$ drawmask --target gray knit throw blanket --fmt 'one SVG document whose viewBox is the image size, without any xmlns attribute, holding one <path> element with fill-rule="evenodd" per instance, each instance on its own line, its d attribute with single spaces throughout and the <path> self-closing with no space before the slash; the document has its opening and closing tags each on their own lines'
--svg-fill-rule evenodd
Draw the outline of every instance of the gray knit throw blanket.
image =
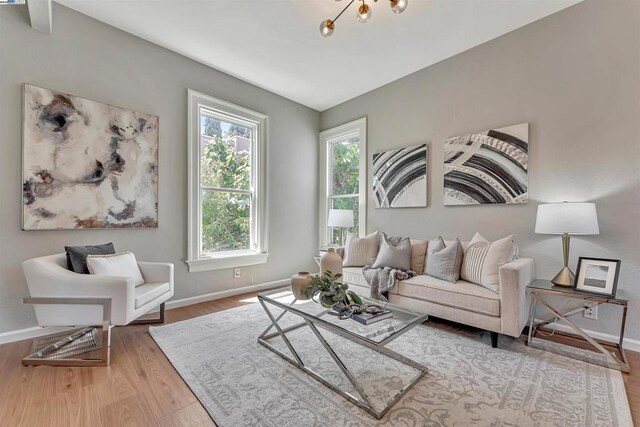
<svg viewBox="0 0 640 427">
<path fill-rule="evenodd" d="M 409 270 L 407 271 L 390 267 L 376 268 L 367 265 L 362 268 L 363 275 L 370 288 L 370 297 L 382 301 L 388 301 L 382 294 L 383 292 L 387 292 L 395 285 L 396 281 L 404 280 L 416 276 L 416 272 Z"/>
</svg>

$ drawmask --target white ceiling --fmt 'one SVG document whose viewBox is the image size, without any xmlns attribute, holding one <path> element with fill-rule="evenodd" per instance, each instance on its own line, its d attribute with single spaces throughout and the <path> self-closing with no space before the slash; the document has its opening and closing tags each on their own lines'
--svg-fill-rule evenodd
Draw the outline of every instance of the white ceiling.
<svg viewBox="0 0 640 427">
<path fill-rule="evenodd" d="M 323 19 L 332 18 L 350 1 L 318 0 L 55 0 L 63 5 L 275 93 L 320 111 L 324 110 L 572 5 L 581 0 L 410 0 L 406 11 L 398 16 L 392 13 L 386 0 L 368 1 L 372 8 L 372 18 L 368 24 L 357 23 L 355 16 L 356 3 L 349 8 L 336 23 L 335 33 L 328 40 L 320 36 L 318 26 Z"/>
</svg>

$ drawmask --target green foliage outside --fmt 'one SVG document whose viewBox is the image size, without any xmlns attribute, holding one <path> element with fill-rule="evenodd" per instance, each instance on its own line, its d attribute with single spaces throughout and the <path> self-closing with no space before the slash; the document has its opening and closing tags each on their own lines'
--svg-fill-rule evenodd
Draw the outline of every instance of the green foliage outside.
<svg viewBox="0 0 640 427">
<path fill-rule="evenodd" d="M 332 143 L 331 150 L 333 173 L 332 177 L 333 187 L 333 195 L 359 194 L 359 138 L 355 137 L 342 142 Z M 358 206 L 359 202 L 358 196 L 345 198 L 331 198 L 331 208 L 338 209 L 349 209 L 354 211 L 354 227 L 348 230 L 351 233 L 357 235 L 359 224 Z M 340 229 L 334 228 L 331 233 L 331 244 L 340 244 Z"/>
<path fill-rule="evenodd" d="M 207 252 L 232 251 L 250 248 L 250 227 L 251 197 L 247 194 L 207 190 L 203 190 L 202 201 L 202 251 Z M 212 119 L 205 119 L 204 132 L 213 138 L 204 148 L 204 152 L 201 161 L 201 185 L 206 186 L 229 189 L 250 190 L 250 153 L 246 151 L 236 152 L 234 136 L 241 132 L 223 132 L 218 122 Z"/>
</svg>

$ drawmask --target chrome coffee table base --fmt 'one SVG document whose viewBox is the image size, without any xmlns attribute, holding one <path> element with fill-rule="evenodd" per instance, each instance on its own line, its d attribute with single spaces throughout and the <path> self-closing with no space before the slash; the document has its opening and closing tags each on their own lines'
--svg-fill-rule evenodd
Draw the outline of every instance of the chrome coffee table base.
<svg viewBox="0 0 640 427">
<path fill-rule="evenodd" d="M 319 318 L 322 314 L 326 314 L 327 310 L 322 311 L 315 316 L 298 311 L 294 312 L 289 309 L 296 303 L 295 298 L 291 303 L 286 304 L 259 296 L 259 301 L 272 323 L 257 339 L 259 343 L 289 362 L 337 393 L 378 419 L 382 418 L 394 405 L 405 394 L 428 372 L 427 367 L 385 347 L 390 342 L 427 318 L 426 315 L 418 318 L 410 326 L 380 342 L 376 343 L 366 338 L 355 335 Z M 376 410 L 370 398 L 363 389 L 357 378 L 348 368 L 319 331 L 317 326 L 371 349 L 413 368 L 420 373 L 408 384 L 399 391 L 381 411 Z M 287 337 L 286 333 L 305 326 L 309 328 L 353 386 L 358 394 L 351 393 L 338 387 L 321 374 L 315 371 L 306 365 Z M 303 322 L 283 328 L 278 323 L 287 312 L 303 318 Z M 270 344 L 267 340 L 277 336 L 281 337 L 291 353 L 292 357 L 285 354 Z M 273 305 L 283 310 L 276 318 L 267 305 Z M 269 331 L 275 328 L 274 332 Z"/>
</svg>

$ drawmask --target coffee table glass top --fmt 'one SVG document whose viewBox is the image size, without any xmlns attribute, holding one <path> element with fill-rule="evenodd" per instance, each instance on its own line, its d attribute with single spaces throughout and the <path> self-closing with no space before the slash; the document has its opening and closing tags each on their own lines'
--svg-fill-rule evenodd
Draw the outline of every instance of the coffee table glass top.
<svg viewBox="0 0 640 427">
<path fill-rule="evenodd" d="M 428 315 L 416 313 L 391 304 L 361 296 L 366 303 L 381 305 L 385 310 L 393 311 L 393 317 L 366 325 L 351 319 L 341 319 L 337 316 L 329 314 L 329 310 L 312 300 L 296 301 L 290 287 L 286 286 L 259 294 L 259 298 L 263 299 L 267 302 L 283 309 L 302 315 L 319 326 L 329 329 L 337 328 L 356 338 L 365 339 L 376 345 L 386 344 L 401 335 L 414 326 L 427 320 Z"/>
</svg>

